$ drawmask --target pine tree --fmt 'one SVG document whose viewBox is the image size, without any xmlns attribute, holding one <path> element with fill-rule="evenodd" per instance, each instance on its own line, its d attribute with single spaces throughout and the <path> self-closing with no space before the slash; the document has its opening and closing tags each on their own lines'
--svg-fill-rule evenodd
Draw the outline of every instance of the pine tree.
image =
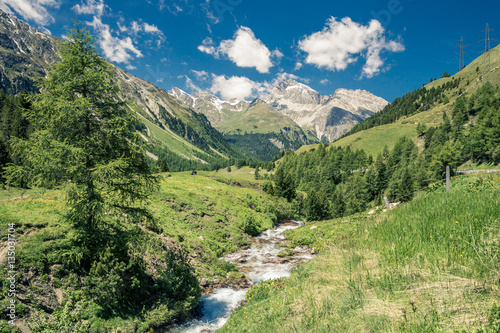
<svg viewBox="0 0 500 333">
<path fill-rule="evenodd" d="M 119 87 L 113 83 L 112 69 L 96 51 L 94 38 L 77 23 L 67 34 L 67 41 L 60 46 L 60 60 L 51 67 L 46 78 L 41 79 L 40 86 L 42 93 L 34 96 L 30 119 L 36 129 L 27 140 L 15 140 L 12 145 L 14 153 L 23 163 L 7 167 L 7 176 L 12 181 L 21 179 L 27 181 L 29 185 L 50 187 L 62 183 L 66 183 L 67 204 L 70 209 L 65 218 L 72 226 L 75 232 L 73 244 L 78 250 L 73 262 L 88 272 L 103 252 L 121 242 L 115 239 L 124 230 L 123 226 L 138 223 L 149 216 L 143 205 L 151 192 L 157 188 L 159 182 L 151 173 L 141 144 L 142 140 L 137 133 L 131 131 L 136 120 L 124 103 L 118 101 Z"/>
<path fill-rule="evenodd" d="M 308 191 L 307 197 L 304 204 L 304 209 L 306 218 L 310 221 L 317 221 L 327 219 L 331 217 L 330 203 L 328 202 L 326 193 L 322 191 L 318 191 L 315 189 Z"/>
<path fill-rule="evenodd" d="M 290 173 L 285 174 L 284 170 L 280 167 L 276 172 L 274 176 L 275 187 L 274 190 L 276 195 L 287 199 L 288 202 L 290 202 L 295 198 L 296 194 L 295 186 L 295 182 L 293 178 Z"/>
<path fill-rule="evenodd" d="M 260 168 L 258 166 L 255 168 L 254 177 L 257 181 L 259 178 L 259 172 Z"/>
<path fill-rule="evenodd" d="M 162 158 L 160 158 L 156 161 L 155 165 L 155 169 L 159 172 L 169 172 L 169 168 L 168 164 L 166 160 Z"/>
</svg>

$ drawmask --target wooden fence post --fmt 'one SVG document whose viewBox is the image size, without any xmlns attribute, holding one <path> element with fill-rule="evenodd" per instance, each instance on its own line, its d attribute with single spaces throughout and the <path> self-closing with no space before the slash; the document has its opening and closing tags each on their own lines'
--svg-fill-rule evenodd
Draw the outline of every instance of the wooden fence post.
<svg viewBox="0 0 500 333">
<path fill-rule="evenodd" d="M 390 207 L 387 197 L 384 196 L 384 201 L 388 212 L 390 209 Z"/>
<path fill-rule="evenodd" d="M 448 166 L 446 166 L 446 191 L 449 195 L 450 191 L 450 167 Z"/>
</svg>

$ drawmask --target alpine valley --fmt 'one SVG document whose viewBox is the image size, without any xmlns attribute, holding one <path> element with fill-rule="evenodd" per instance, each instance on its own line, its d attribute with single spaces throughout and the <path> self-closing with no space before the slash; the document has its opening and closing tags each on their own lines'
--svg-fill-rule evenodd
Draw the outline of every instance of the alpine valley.
<svg viewBox="0 0 500 333">
<path fill-rule="evenodd" d="M 365 91 L 357 90 L 338 89 L 333 95 L 323 96 L 306 85 L 292 80 L 277 83 L 265 100 L 241 101 L 236 99 L 224 101 L 206 91 L 190 95 L 176 87 L 168 92 L 143 79 L 137 77 L 116 66 L 112 65 L 122 92 L 121 99 L 134 109 L 143 125 L 139 129 L 150 144 L 150 156 L 164 158 L 176 170 L 198 168 L 204 169 L 226 164 L 232 158 L 251 158 L 269 161 L 281 151 L 298 149 L 303 145 L 333 141 L 348 131 L 354 126 L 385 107 L 388 102 Z M 41 32 L 5 12 L 0 11 L 0 87 L 7 93 L 17 94 L 23 90 L 31 92 L 38 90 L 33 78 L 40 75 L 45 76 L 48 68 L 57 58 L 57 47 L 61 40 Z"/>
<path fill-rule="evenodd" d="M 322 96 L 316 91 L 302 83 L 290 79 L 276 83 L 271 92 L 264 100 L 256 99 L 251 102 L 236 100 L 224 101 L 206 91 L 190 95 L 178 88 L 170 89 L 169 94 L 193 109 L 207 117 L 215 128 L 222 132 L 227 140 L 237 146 L 246 157 L 269 160 L 282 150 L 295 150 L 305 144 L 334 141 L 347 132 L 355 125 L 384 108 L 389 103 L 383 99 L 363 90 L 338 89 L 331 96 Z"/>
<path fill-rule="evenodd" d="M 391 26 L 366 15 L 376 6 L 319 0 L 281 4 L 273 2 L 202 1 L 205 6 L 195 6 L 192 1 L 156 1 L 78 0 L 79 4 L 58 0 L 0 0 L 0 290 L 0 333 L 52 333 L 273 332 L 500 332 L 500 45 L 490 47 L 487 24 L 484 53 L 450 75 L 440 52 L 421 55 L 433 45 L 423 38 L 420 10 L 435 13 L 443 35 L 425 37 L 433 42 L 452 39 L 458 29 L 448 27 L 448 7 L 413 2 L 391 18 Z M 64 40 L 44 33 L 8 13 L 4 9 L 20 17 L 53 18 L 54 24 L 27 21 L 52 30 Z M 342 6 L 351 17 L 328 19 L 322 29 L 312 27 L 315 14 L 342 13 Z M 473 3 L 454 7 L 468 17 L 460 32 L 474 29 Z M 157 64 L 168 72 L 165 81 L 148 82 L 144 73 Z M 365 90 L 327 89 L 329 80 L 332 86 L 361 87 L 385 96 L 398 95 L 391 103 Z M 218 18 L 209 13 L 211 6 L 226 6 L 235 6 Z M 109 55 L 108 41 L 115 51 L 131 52 L 125 61 Z M 70 12 L 84 18 L 68 28 Z M 403 39 L 391 37 L 409 28 Z M 110 62 L 121 63 L 137 77 Z M 423 79 L 418 74 L 440 75 Z M 186 80 L 187 91 L 178 88 Z"/>
</svg>

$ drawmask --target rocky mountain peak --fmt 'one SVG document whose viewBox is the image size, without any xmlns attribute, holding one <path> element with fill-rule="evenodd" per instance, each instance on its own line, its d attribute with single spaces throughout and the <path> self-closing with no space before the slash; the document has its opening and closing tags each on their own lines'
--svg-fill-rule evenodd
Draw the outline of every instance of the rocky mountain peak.
<svg viewBox="0 0 500 333">
<path fill-rule="evenodd" d="M 56 46 L 58 41 L 55 37 L 44 34 L 11 15 L 0 10 L 0 49 L 2 52 L 0 59 L 0 85 L 7 91 L 11 93 L 16 94 L 23 90 L 32 91 L 37 91 L 33 78 L 40 76 L 45 76 L 47 68 L 57 60 Z M 9 69 L 16 68 L 15 71 Z M 22 72 L 22 76 L 17 74 Z"/>
<path fill-rule="evenodd" d="M 266 101 L 268 103 L 283 114 L 288 116 L 302 127 L 309 129 L 315 132 L 318 138 L 325 136 L 329 141 L 333 141 L 346 132 L 353 126 L 373 114 L 383 109 L 389 102 L 364 90 L 337 89 L 333 95 L 323 96 L 313 89 L 302 83 L 300 83 L 295 80 L 286 80 L 275 85 Z"/>
<path fill-rule="evenodd" d="M 191 96 L 184 91 L 176 87 L 175 87 L 169 91 L 168 92 L 169 95 L 173 97 L 182 102 L 190 107 L 192 107 L 195 105 L 196 99 Z"/>
<path fill-rule="evenodd" d="M 311 105 L 311 104 L 316 105 L 321 103 L 321 96 L 318 92 L 304 84 L 298 82 L 290 78 L 289 80 L 283 81 L 277 84 L 272 90 L 266 101 L 266 102 L 278 109 L 286 109 L 297 104 L 302 105 L 306 104 Z"/>
</svg>

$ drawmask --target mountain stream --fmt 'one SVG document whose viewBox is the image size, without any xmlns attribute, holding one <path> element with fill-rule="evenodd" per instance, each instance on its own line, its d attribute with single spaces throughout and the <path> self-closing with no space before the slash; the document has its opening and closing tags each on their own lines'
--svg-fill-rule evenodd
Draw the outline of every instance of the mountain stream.
<svg viewBox="0 0 500 333">
<path fill-rule="evenodd" d="M 313 258 L 310 249 L 296 246 L 294 255 L 283 258 L 277 256 L 285 239 L 283 232 L 291 229 L 295 229 L 301 226 L 302 222 L 288 221 L 280 224 L 275 230 L 267 230 L 252 239 L 252 244 L 222 258 L 236 265 L 241 273 L 245 275 L 251 286 L 266 280 L 290 276 L 295 267 Z M 172 332 L 179 333 L 203 333 L 214 332 L 225 324 L 232 312 L 244 302 L 248 288 L 237 289 L 229 288 L 215 288 L 212 293 L 202 296 L 200 302 L 201 316 L 175 328 Z"/>
</svg>

